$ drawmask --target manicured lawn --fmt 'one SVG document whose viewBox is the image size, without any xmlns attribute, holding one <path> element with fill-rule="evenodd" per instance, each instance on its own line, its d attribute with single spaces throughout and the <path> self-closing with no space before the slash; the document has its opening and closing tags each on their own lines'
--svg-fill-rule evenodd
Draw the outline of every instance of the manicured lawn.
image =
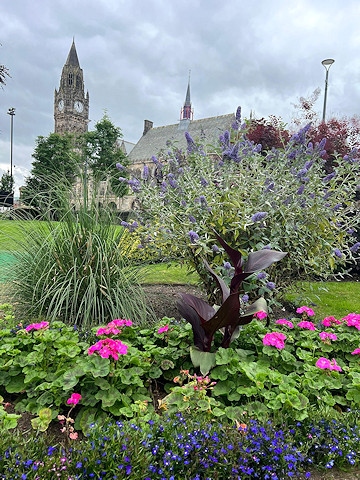
<svg viewBox="0 0 360 480">
<path fill-rule="evenodd" d="M 334 316 L 339 319 L 350 313 L 360 313 L 360 282 L 347 282 L 306 282 L 298 283 L 296 293 L 292 292 L 285 295 L 286 300 L 290 301 L 296 306 L 307 305 L 314 309 L 316 315 L 316 319 L 321 319 L 327 316 Z"/>
<path fill-rule="evenodd" d="M 146 267 L 145 282 L 143 283 L 150 284 L 174 284 L 183 285 L 187 284 L 191 285 L 195 285 L 199 283 L 199 276 L 195 273 L 190 273 L 188 269 L 184 266 L 171 262 L 173 263 L 167 263 L 153 264 Z"/>
</svg>

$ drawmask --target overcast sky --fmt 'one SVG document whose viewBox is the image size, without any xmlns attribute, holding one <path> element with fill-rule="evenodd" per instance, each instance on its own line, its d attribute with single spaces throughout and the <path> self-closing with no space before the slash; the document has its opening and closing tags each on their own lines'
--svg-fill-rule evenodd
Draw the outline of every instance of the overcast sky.
<svg viewBox="0 0 360 480">
<path fill-rule="evenodd" d="M 294 107 L 300 96 L 308 96 L 319 86 L 322 92 L 315 107 L 321 115 L 324 94 L 325 70 L 321 63 L 322 59 L 331 58 L 336 60 L 329 72 L 327 114 L 340 117 L 358 115 L 360 107 L 360 0 L 329 0 L 325 1 L 299 0 L 142 0 L 17 0 L 0 2 L 0 63 L 8 66 L 11 76 L 0 93 L 0 175 L 10 169 L 10 116 L 6 114 L 9 107 L 15 107 L 13 162 L 17 189 L 30 171 L 35 141 L 38 136 L 48 136 L 54 129 L 53 109 L 55 88 L 59 88 L 60 76 L 74 37 L 80 65 L 83 70 L 85 87 L 90 97 L 90 130 L 106 111 L 114 124 L 122 129 L 124 140 L 136 143 L 142 134 L 144 119 L 152 120 L 155 126 L 177 123 L 185 99 L 189 70 L 191 70 L 191 99 L 196 119 L 235 112 L 238 105 L 242 106 L 243 115 L 248 117 L 252 109 L 258 118 L 276 114 L 289 123 L 296 112 Z"/>
</svg>

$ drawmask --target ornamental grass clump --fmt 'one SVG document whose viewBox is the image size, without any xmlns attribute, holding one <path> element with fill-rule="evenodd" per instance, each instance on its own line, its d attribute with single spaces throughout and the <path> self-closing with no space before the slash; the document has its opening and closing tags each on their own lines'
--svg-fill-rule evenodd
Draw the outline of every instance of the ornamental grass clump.
<svg viewBox="0 0 360 480">
<path fill-rule="evenodd" d="M 70 198 L 57 196 L 56 214 L 58 221 L 53 221 L 53 211 L 49 208 L 48 216 L 41 222 L 34 222 L 31 228 L 27 228 L 22 240 L 17 240 L 15 255 L 16 261 L 7 273 L 18 314 L 25 318 L 45 317 L 48 321 L 57 320 L 86 329 L 116 317 L 134 318 L 139 324 L 153 321 L 154 317 L 147 306 L 144 292 L 140 284 L 144 269 L 129 262 L 129 256 L 133 246 L 128 231 L 119 225 L 112 211 L 99 205 L 95 198 L 90 199 L 74 209 Z M 19 229 L 23 223 L 19 222 Z"/>
</svg>

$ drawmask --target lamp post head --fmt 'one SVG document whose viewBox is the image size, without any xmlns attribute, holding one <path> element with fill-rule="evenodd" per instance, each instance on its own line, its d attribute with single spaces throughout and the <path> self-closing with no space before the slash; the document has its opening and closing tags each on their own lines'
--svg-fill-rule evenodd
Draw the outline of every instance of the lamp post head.
<svg viewBox="0 0 360 480">
<path fill-rule="evenodd" d="M 326 59 L 321 62 L 324 67 L 328 70 L 330 67 L 335 61 L 334 59 Z"/>
<path fill-rule="evenodd" d="M 13 107 L 9 108 L 7 114 L 11 115 L 11 116 L 15 115 L 15 109 L 16 108 Z"/>
</svg>

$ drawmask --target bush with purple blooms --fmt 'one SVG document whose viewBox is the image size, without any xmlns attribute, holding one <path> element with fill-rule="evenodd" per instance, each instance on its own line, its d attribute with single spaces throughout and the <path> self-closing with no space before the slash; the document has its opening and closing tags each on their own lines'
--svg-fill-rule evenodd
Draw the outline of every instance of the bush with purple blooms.
<svg viewBox="0 0 360 480">
<path fill-rule="evenodd" d="M 265 296 L 278 294 L 282 287 L 291 281 L 313 277 L 324 278 L 335 272 L 341 272 L 357 258 L 360 250 L 354 233 L 359 226 L 360 218 L 354 199 L 359 185 L 360 165 L 356 150 L 337 162 L 332 173 L 327 175 L 324 169 L 324 140 L 315 145 L 308 141 L 309 125 L 292 137 L 284 149 L 278 148 L 265 153 L 246 138 L 246 130 L 238 116 L 232 130 L 222 133 L 217 146 L 200 145 L 187 134 L 188 152 L 180 151 L 175 146 L 153 158 L 154 164 L 147 179 L 134 178 L 129 182 L 136 182 L 134 193 L 139 202 L 137 238 L 141 237 L 141 254 L 166 258 L 174 256 L 182 259 L 197 270 L 209 295 L 213 294 L 214 285 L 202 262 L 203 257 L 214 270 L 221 269 L 226 260 L 223 249 L 214 249 L 215 240 L 214 229 L 230 245 L 245 252 L 266 248 L 290 253 L 275 269 L 270 269 L 268 281 L 262 292 Z M 249 296 L 257 295 L 258 290 L 249 285 Z"/>
</svg>

